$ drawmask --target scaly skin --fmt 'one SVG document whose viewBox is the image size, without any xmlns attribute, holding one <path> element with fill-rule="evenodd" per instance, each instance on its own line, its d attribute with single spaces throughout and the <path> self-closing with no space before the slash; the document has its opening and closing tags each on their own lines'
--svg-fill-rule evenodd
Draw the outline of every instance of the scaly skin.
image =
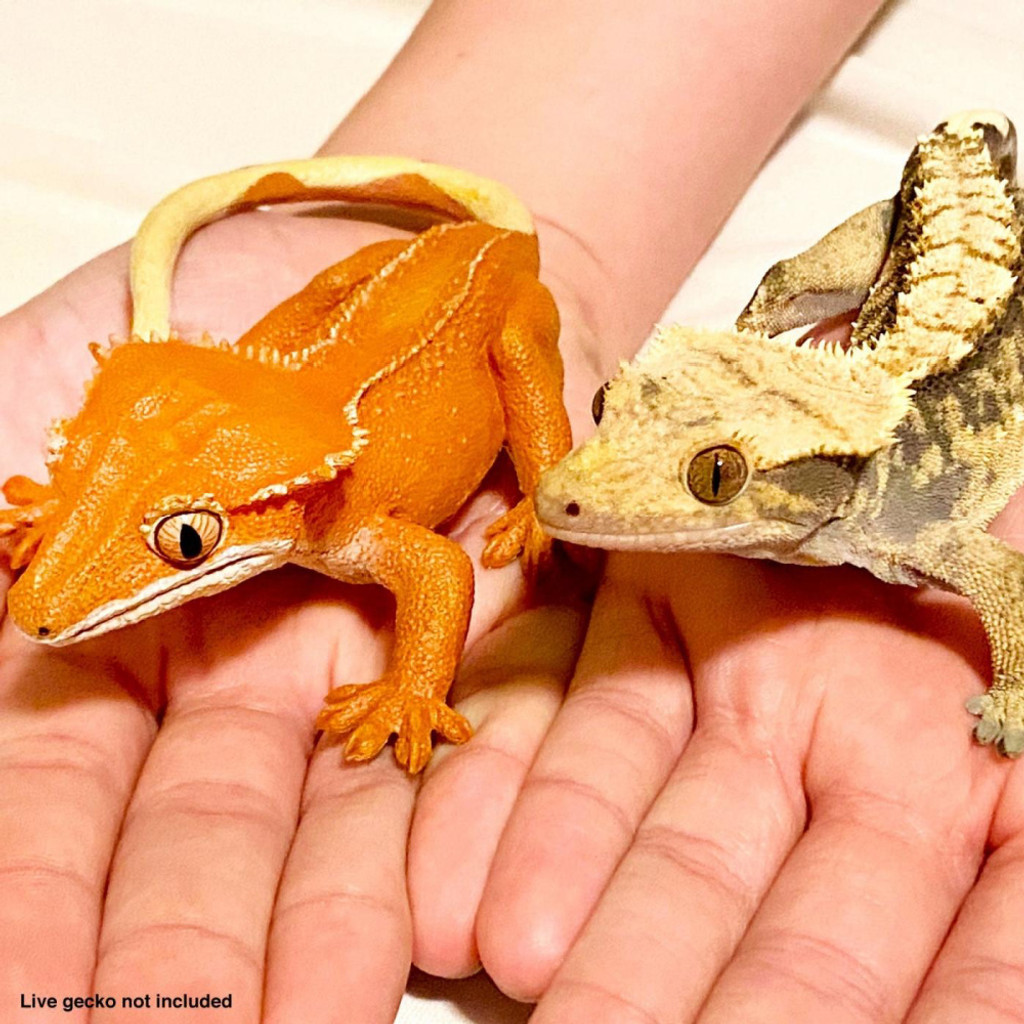
<svg viewBox="0 0 1024 1024">
<path fill-rule="evenodd" d="M 352 733 L 345 754 L 366 761 L 396 735 L 395 756 L 413 774 L 431 758 L 431 732 L 462 743 L 472 728 L 444 703 L 461 653 L 472 604 L 473 572 L 467 555 L 432 529 L 455 513 L 483 479 L 503 445 L 508 444 L 524 494 L 530 495 L 541 472 L 568 451 L 571 434 L 562 404 L 557 311 L 538 277 L 538 246 L 526 211 L 503 187 L 447 168 L 385 158 L 326 158 L 236 171 L 187 186 L 153 209 L 132 248 L 133 338 L 94 353 L 100 366 L 79 414 L 53 428 L 47 486 L 12 477 L 3 490 L 13 509 L 0 513 L 0 532 L 12 535 L 12 566 L 26 569 L 7 597 L 12 621 L 33 640 L 57 646 L 100 635 L 292 561 L 345 581 L 382 583 L 397 597 L 396 638 L 392 665 L 377 684 L 333 690 L 317 722 L 325 730 Z M 177 250 L 195 228 L 227 210 L 311 197 L 389 203 L 437 212 L 451 220 L 412 239 L 371 245 L 318 275 L 306 288 L 274 309 L 234 344 L 186 343 L 168 332 L 169 288 Z M 524 552 L 530 574 L 550 550 L 527 496 L 491 528 L 483 564 L 503 566 Z"/>
<path fill-rule="evenodd" d="M 543 478 L 537 497 L 540 519 L 553 535 L 582 544 L 643 550 L 710 550 L 812 565 L 851 563 L 893 583 L 938 585 L 969 597 L 983 621 L 991 646 L 994 679 L 987 693 L 967 705 L 980 718 L 974 735 L 1012 757 L 1024 753 L 1024 556 L 984 531 L 1024 480 L 1024 290 L 1021 283 L 1024 199 L 1015 184 L 1014 127 L 1000 114 L 968 112 L 946 122 L 920 141 L 906 164 L 899 196 L 861 211 L 802 254 L 771 267 L 737 322 L 737 333 L 666 328 L 605 389 L 598 434 Z M 820 329 L 796 343 L 770 335 L 824 318 L 838 323 L 849 306 L 861 305 L 847 345 L 819 341 Z"/>
</svg>

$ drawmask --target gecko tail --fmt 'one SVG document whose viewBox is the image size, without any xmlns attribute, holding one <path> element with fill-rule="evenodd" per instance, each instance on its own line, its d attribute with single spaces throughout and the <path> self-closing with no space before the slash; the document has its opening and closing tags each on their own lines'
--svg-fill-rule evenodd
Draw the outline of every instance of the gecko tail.
<svg viewBox="0 0 1024 1024">
<path fill-rule="evenodd" d="M 182 187 L 158 203 L 143 221 L 131 250 L 132 333 L 140 337 L 168 337 L 171 284 L 176 259 L 187 238 L 202 226 L 222 216 L 268 204 L 325 200 L 382 205 L 435 214 L 453 221 L 476 221 L 529 234 L 535 230 L 528 209 L 509 189 L 499 183 L 458 169 L 401 157 L 349 156 L 337 155 L 252 166 L 204 178 Z"/>
</svg>

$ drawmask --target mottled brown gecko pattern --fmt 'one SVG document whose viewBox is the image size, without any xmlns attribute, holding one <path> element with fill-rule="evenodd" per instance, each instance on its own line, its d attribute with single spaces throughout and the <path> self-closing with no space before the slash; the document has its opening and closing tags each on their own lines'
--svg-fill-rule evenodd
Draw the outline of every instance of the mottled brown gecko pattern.
<svg viewBox="0 0 1024 1024">
<path fill-rule="evenodd" d="M 993 680 L 987 693 L 969 701 L 978 740 L 1014 757 L 1024 752 L 1024 556 L 986 532 L 986 527 L 1024 481 L 1024 317 L 1021 282 L 1024 199 L 1015 182 L 1015 133 L 1011 122 L 996 112 L 969 112 L 952 118 L 921 139 L 906 164 L 898 196 L 861 211 L 802 254 L 772 266 L 737 322 L 737 332 L 705 332 L 679 327 L 663 329 L 604 390 L 598 434 L 543 478 L 537 501 L 541 521 L 553 535 L 584 544 L 647 550 L 709 550 L 811 565 L 848 563 L 864 567 L 888 582 L 937 585 L 968 596 L 980 615 L 991 645 Z M 849 345 L 777 337 L 784 331 L 858 308 Z"/>
</svg>

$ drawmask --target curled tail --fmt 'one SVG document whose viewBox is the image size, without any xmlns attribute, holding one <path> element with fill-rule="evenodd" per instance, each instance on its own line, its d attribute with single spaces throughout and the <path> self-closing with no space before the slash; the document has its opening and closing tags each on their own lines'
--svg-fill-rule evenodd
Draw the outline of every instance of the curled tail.
<svg viewBox="0 0 1024 1024">
<path fill-rule="evenodd" d="M 513 193 L 500 183 L 453 168 L 399 157 L 328 156 L 247 167 L 194 181 L 161 200 L 146 216 L 132 245 L 130 274 L 133 309 L 132 333 L 142 338 L 168 336 L 170 295 L 174 266 L 182 245 L 195 230 L 223 215 L 267 204 L 321 200 L 379 204 L 435 213 L 455 221 L 477 221 L 520 232 L 534 233 L 529 211 Z"/>
</svg>

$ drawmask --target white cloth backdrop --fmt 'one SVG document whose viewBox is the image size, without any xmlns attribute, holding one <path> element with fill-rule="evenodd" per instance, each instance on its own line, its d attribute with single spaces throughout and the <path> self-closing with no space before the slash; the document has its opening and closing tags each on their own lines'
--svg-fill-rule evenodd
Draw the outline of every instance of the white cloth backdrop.
<svg viewBox="0 0 1024 1024">
<path fill-rule="evenodd" d="M 184 182 L 228 167 L 311 152 L 377 76 L 417 22 L 428 0 L 89 0 L 0 0 L 0 313 L 12 309 L 85 260 L 130 236 L 150 204 Z M 958 109 L 985 107 L 1002 109 L 1024 127 L 1024 5 L 1018 0 L 896 0 L 882 14 L 778 149 L 673 303 L 665 318 L 711 326 L 728 325 L 770 262 L 799 250 L 854 210 L 894 192 L 902 163 L 916 136 Z M 528 1008 L 501 997 L 483 977 L 449 983 L 414 974 L 397 1020 L 402 1024 L 517 1024 L 527 1018 Z"/>
</svg>

